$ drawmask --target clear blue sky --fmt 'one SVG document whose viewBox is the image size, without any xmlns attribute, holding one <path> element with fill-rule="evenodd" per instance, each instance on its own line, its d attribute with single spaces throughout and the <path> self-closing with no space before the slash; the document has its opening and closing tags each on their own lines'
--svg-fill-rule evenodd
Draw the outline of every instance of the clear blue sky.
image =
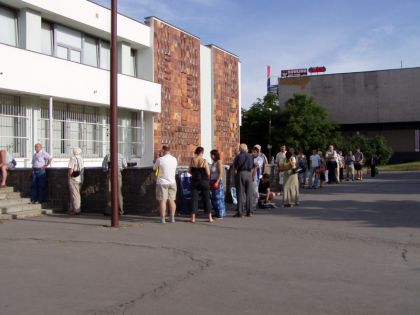
<svg viewBox="0 0 420 315">
<path fill-rule="evenodd" d="M 271 64 L 272 74 L 280 74 L 280 69 L 303 68 L 314 66 L 327 66 L 327 73 L 348 72 L 383 69 L 400 68 L 402 59 L 403 67 L 413 67 L 420 66 L 420 0 L 299 0 L 293 1 L 275 0 L 271 1 L 263 0 L 118 0 L 119 12 L 141 21 L 147 16 L 155 16 L 179 27 L 201 38 L 203 44 L 215 44 L 239 56 L 242 63 L 242 107 L 247 108 L 258 98 L 262 98 L 266 92 L 266 66 Z M 94 0 L 108 7 L 111 0 Z"/>
</svg>

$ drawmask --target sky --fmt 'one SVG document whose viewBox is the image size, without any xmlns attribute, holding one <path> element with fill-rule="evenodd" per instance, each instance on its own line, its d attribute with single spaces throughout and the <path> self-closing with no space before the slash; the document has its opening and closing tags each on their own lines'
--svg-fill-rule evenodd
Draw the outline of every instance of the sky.
<svg viewBox="0 0 420 315">
<path fill-rule="evenodd" d="M 140 21 L 149 16 L 155 16 L 201 38 L 202 44 L 215 44 L 240 57 L 242 68 L 242 107 L 247 108 L 259 98 L 263 98 L 266 93 L 266 67 L 270 64 L 272 75 L 280 75 L 281 69 L 308 68 L 312 66 L 325 66 L 328 73 L 352 72 L 400 68 L 420 66 L 420 0 L 280 0 L 118 0 L 118 12 Z M 109 8 L 111 0 L 93 0 Z"/>
</svg>

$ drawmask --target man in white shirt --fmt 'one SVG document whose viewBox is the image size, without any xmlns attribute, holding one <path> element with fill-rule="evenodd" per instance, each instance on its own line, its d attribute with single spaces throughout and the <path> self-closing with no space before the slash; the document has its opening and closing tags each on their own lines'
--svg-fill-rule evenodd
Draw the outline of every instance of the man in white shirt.
<svg viewBox="0 0 420 315">
<path fill-rule="evenodd" d="M 253 179 L 254 197 L 254 201 L 253 206 L 255 210 L 259 197 L 258 187 L 259 187 L 260 178 L 262 177 L 263 173 L 264 158 L 260 155 L 260 151 L 258 147 L 256 146 L 252 148 L 252 153 L 254 161 L 254 167 L 252 171 Z"/>
<path fill-rule="evenodd" d="M 321 159 L 319 155 L 318 154 L 316 149 L 312 150 L 312 154 L 310 157 L 310 167 L 309 184 L 309 188 L 312 189 L 316 189 L 318 188 L 319 174 L 315 171 L 320 167 Z M 313 178 L 315 174 L 315 182 L 313 186 Z"/>
<path fill-rule="evenodd" d="M 328 184 L 338 183 L 336 176 L 337 162 L 338 155 L 337 154 L 335 150 L 333 145 L 330 145 L 328 150 L 325 155 L 326 159 L 326 164 L 328 171 Z"/>
<path fill-rule="evenodd" d="M 170 154 L 170 147 L 164 145 L 159 155 L 160 157 L 156 159 L 154 163 L 153 170 L 156 170 L 157 177 L 156 186 L 156 197 L 159 202 L 160 214 L 161 219 L 161 223 L 165 223 L 166 209 L 166 205 L 169 199 L 170 213 L 170 222 L 175 223 L 176 199 L 177 187 L 175 177 L 177 166 L 177 159 Z"/>
<path fill-rule="evenodd" d="M 281 145 L 280 147 L 280 151 L 277 153 L 275 161 L 276 167 L 279 174 L 279 177 L 280 191 L 283 191 L 284 177 L 284 164 L 286 161 L 286 147 L 285 145 Z"/>
<path fill-rule="evenodd" d="M 51 164 L 52 159 L 47 152 L 42 151 L 42 147 L 40 143 L 36 143 L 35 146 L 35 152 L 32 159 L 32 174 L 31 197 L 31 203 L 41 203 L 45 201 L 46 172 L 46 168 Z"/>
</svg>

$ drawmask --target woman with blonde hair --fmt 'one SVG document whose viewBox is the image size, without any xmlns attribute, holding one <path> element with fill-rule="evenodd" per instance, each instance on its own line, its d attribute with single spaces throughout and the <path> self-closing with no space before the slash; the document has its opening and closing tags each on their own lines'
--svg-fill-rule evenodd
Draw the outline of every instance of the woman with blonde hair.
<svg viewBox="0 0 420 315">
<path fill-rule="evenodd" d="M 299 184 L 298 173 L 293 172 L 297 167 L 296 158 L 290 152 L 286 152 L 286 162 L 284 166 L 285 171 L 284 190 L 283 199 L 283 203 L 284 207 L 291 207 L 299 204 Z"/>
<path fill-rule="evenodd" d="M 70 158 L 68 168 L 68 174 L 69 196 L 69 215 L 79 215 L 81 211 L 81 202 L 80 189 L 83 182 L 84 164 L 83 159 L 81 155 L 82 151 L 80 148 L 76 147 L 77 148 L 73 148 L 73 156 Z"/>
</svg>

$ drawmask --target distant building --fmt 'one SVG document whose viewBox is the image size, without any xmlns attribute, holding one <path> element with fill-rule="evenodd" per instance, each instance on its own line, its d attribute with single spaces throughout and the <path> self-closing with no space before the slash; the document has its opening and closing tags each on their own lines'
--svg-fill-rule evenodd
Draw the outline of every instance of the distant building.
<svg viewBox="0 0 420 315">
<path fill-rule="evenodd" d="M 0 147 L 4 147 L 13 153 L 20 167 L 30 166 L 34 144 L 40 142 L 54 157 L 53 166 L 66 166 L 72 148 L 78 146 L 82 148 L 86 166 L 98 166 L 109 150 L 109 93 L 110 43 L 110 10 L 87 0 L 58 1 L 54 0 L 0 0 Z M 228 163 L 232 158 L 232 147 L 239 142 L 240 96 L 240 62 L 237 56 L 214 45 L 203 45 L 199 38 L 155 17 L 149 17 L 143 23 L 118 14 L 118 40 L 119 62 L 118 89 L 119 123 L 119 152 L 139 166 L 151 166 L 154 154 L 164 144 L 171 145 L 174 155 L 179 156 L 182 163 L 187 163 L 197 145 L 202 145 L 208 152 L 213 148 L 219 149 Z"/>
<path fill-rule="evenodd" d="M 332 120 L 338 123 L 345 134 L 353 134 L 358 133 L 370 136 L 377 135 L 383 135 L 394 151 L 393 161 L 420 160 L 420 68 L 399 69 L 350 73 L 316 75 L 299 77 L 279 78 L 279 100 L 281 106 L 296 93 L 306 94 L 315 98 L 317 103 L 325 107 L 328 111 Z"/>
</svg>

